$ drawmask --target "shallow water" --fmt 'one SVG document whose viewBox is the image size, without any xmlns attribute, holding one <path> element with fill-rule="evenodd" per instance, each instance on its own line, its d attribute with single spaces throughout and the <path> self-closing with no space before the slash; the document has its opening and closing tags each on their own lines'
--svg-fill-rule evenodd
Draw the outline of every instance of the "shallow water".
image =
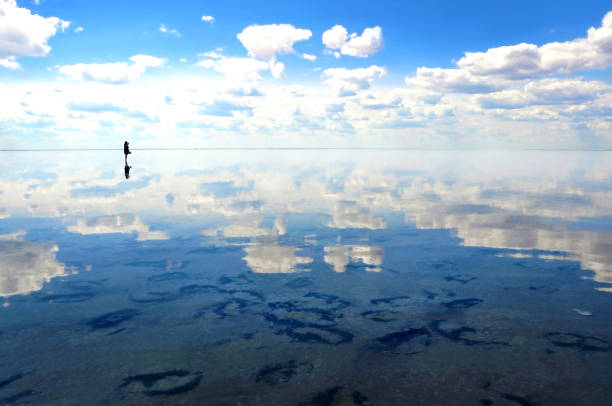
<svg viewBox="0 0 612 406">
<path fill-rule="evenodd" d="M 239 404 L 243 405 L 302 404 L 333 405 L 612 405 L 610 370 L 612 355 L 612 152 L 332 151 L 135 151 L 130 158 L 130 179 L 126 179 L 121 151 L 0 153 L 0 305 L 0 404 Z"/>
</svg>

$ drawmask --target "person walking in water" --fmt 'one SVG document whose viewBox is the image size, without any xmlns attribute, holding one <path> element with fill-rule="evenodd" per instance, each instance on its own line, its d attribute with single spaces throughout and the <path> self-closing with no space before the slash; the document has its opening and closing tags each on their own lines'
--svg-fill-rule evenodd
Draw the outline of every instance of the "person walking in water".
<svg viewBox="0 0 612 406">
<path fill-rule="evenodd" d="M 125 141 L 124 144 L 124 151 L 126 166 L 127 164 L 127 158 L 128 154 L 132 154 L 131 153 L 129 150 L 129 145 L 128 141 Z"/>
</svg>

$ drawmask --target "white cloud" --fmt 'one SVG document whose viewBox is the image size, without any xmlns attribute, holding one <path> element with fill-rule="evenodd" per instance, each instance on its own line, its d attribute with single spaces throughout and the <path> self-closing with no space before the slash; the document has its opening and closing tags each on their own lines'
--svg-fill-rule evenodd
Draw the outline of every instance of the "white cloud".
<svg viewBox="0 0 612 406">
<path fill-rule="evenodd" d="M 224 55 L 221 53 L 223 52 L 223 48 L 215 48 L 217 49 L 211 51 L 205 52 L 204 52 L 197 55 L 202 58 L 206 58 L 219 59 L 224 58 Z"/>
<path fill-rule="evenodd" d="M 476 75 L 502 76 L 511 79 L 519 79 L 561 73 L 570 73 L 583 70 L 602 69 L 612 65 L 612 12 L 608 12 L 603 18 L 601 27 L 597 28 L 591 27 L 587 33 L 587 37 L 564 42 L 553 42 L 545 44 L 540 47 L 526 43 L 489 49 L 485 52 L 468 52 L 456 63 L 459 67 L 467 70 Z"/>
<path fill-rule="evenodd" d="M 130 58 L 131 64 L 124 62 L 120 62 L 96 64 L 97 63 L 89 64 L 80 63 L 73 65 L 64 65 L 59 68 L 59 72 L 69 76 L 75 80 L 82 80 L 99 82 L 111 84 L 121 84 L 136 80 L 150 67 L 159 67 L 166 63 L 164 59 L 146 55 L 135 55 Z"/>
<path fill-rule="evenodd" d="M 180 32 L 176 29 L 171 29 L 165 26 L 165 24 L 160 24 L 159 28 L 158 29 L 160 32 L 171 35 L 175 35 L 177 37 L 181 37 L 181 36 Z"/>
<path fill-rule="evenodd" d="M 311 54 L 304 53 L 300 56 L 305 59 L 310 61 L 314 61 L 318 58 L 316 56 Z"/>
<path fill-rule="evenodd" d="M 270 70 L 273 77 L 278 79 L 284 76 L 284 64 L 281 62 L 271 62 L 270 65 Z"/>
<path fill-rule="evenodd" d="M 601 94 L 612 91 L 612 86 L 602 82 L 592 81 L 584 81 L 576 79 L 544 79 L 539 81 L 529 82 L 521 89 L 514 89 L 506 90 L 485 95 L 479 95 L 474 98 L 477 104 L 484 108 L 511 109 L 535 105 L 551 105 L 582 104 L 593 101 Z"/>
<path fill-rule="evenodd" d="M 465 93 L 486 93 L 501 89 L 507 81 L 496 80 L 486 77 L 481 77 L 473 75 L 468 71 L 461 69 L 449 69 L 437 68 L 419 67 L 415 77 L 407 77 L 405 80 L 406 84 L 417 87 L 438 92 Z"/>
<path fill-rule="evenodd" d="M 70 23 L 57 17 L 43 17 L 37 14 L 32 14 L 29 9 L 18 7 L 15 0 L 0 0 L 0 61 L 0 65 L 11 69 L 15 69 L 16 63 L 15 58 L 22 56 L 44 57 L 50 52 L 51 48 L 47 42 L 50 38 L 56 34 L 58 29 L 63 31 L 69 27 Z"/>
<path fill-rule="evenodd" d="M 206 59 L 199 62 L 196 64 L 205 68 L 213 68 L 219 72 L 223 73 L 227 77 L 231 79 L 257 80 L 261 79 L 259 72 L 270 68 L 270 65 L 266 62 L 252 58 L 223 58 L 215 60 L 211 59 Z"/>
<path fill-rule="evenodd" d="M 357 94 L 358 91 L 368 89 L 370 84 L 377 78 L 383 77 L 386 73 L 384 68 L 374 65 L 367 68 L 348 69 L 344 68 L 332 68 L 324 70 L 324 75 L 330 77 L 325 82 L 338 91 L 339 96 L 349 96 Z"/>
<path fill-rule="evenodd" d="M 207 15 L 203 15 L 202 14 L 201 21 L 211 23 L 209 24 L 214 25 L 215 19 L 213 16 Z"/>
<path fill-rule="evenodd" d="M 339 53 L 335 51 L 334 55 L 339 58 L 340 54 L 359 57 L 367 57 L 379 51 L 383 48 L 383 41 L 382 28 L 378 26 L 370 28 L 366 28 L 360 37 L 355 32 L 349 36 L 348 32 L 342 25 L 336 25 L 322 34 L 322 43 L 330 50 L 339 50 Z"/>
<path fill-rule="evenodd" d="M 457 63 L 457 68 L 447 69 L 422 67 L 418 68 L 415 77 L 406 77 L 406 83 L 410 86 L 418 87 L 439 92 L 462 93 L 489 93 L 526 80 L 557 74 L 568 74 L 585 70 L 601 69 L 612 66 L 612 12 L 608 12 L 602 21 L 601 27 L 588 29 L 587 37 L 564 42 L 551 42 L 541 46 L 525 43 L 488 49 L 484 52 L 467 52 Z"/>
<path fill-rule="evenodd" d="M 295 42 L 307 40 L 312 36 L 312 31 L 305 29 L 299 29 L 289 24 L 271 24 L 267 25 L 250 25 L 236 36 L 247 50 L 250 56 L 267 60 L 274 59 L 277 54 L 283 54 L 296 53 L 292 46 Z"/>
<path fill-rule="evenodd" d="M 84 28 L 81 26 L 77 27 L 74 30 L 75 33 L 79 33 L 84 31 Z"/>
<path fill-rule="evenodd" d="M 199 110 L 199 114 L 210 116 L 223 117 L 232 117 L 236 113 L 242 113 L 248 116 L 252 115 L 253 108 L 247 105 L 243 104 L 235 103 L 231 101 L 223 100 L 215 100 L 211 103 L 207 104 L 201 106 Z"/>
<path fill-rule="evenodd" d="M 150 67 L 158 67 L 162 66 L 165 62 L 165 59 L 156 57 L 148 55 L 140 54 L 131 57 L 130 60 L 135 64 L 139 66 Z"/>
<path fill-rule="evenodd" d="M 16 62 L 15 57 L 9 56 L 9 57 L 2 59 L 0 59 L 0 66 L 11 69 L 16 69 L 20 68 L 20 63 Z"/>
</svg>

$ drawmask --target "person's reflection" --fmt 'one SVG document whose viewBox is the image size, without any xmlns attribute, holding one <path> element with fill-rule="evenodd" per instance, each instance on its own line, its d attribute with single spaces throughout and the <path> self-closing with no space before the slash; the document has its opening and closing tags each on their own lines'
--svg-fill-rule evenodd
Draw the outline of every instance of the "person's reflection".
<svg viewBox="0 0 612 406">
<path fill-rule="evenodd" d="M 124 169 L 125 174 L 125 178 L 128 179 L 130 178 L 130 172 L 131 166 L 127 166 L 129 165 L 126 163 Z"/>
</svg>

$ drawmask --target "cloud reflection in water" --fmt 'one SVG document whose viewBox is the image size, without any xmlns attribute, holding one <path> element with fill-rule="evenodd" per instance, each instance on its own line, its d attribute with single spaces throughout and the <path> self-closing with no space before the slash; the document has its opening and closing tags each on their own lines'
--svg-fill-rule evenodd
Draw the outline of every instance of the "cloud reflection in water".
<svg viewBox="0 0 612 406">
<path fill-rule="evenodd" d="M 138 241 L 169 239 L 169 224 L 173 224 L 172 236 L 191 233 L 186 225 L 197 227 L 196 239 L 216 243 L 244 244 L 245 262 L 255 272 L 295 272 L 300 266 L 312 263 L 317 255 L 295 256 L 302 243 L 306 244 L 337 272 L 342 272 L 353 262 L 370 271 L 384 269 L 383 244 L 366 245 L 361 238 L 386 233 L 391 237 L 398 227 L 414 227 L 421 230 L 450 229 L 466 247 L 487 247 L 513 251 L 504 254 L 534 256 L 543 260 L 579 261 L 581 268 L 594 271 L 594 281 L 612 284 L 612 160 L 609 153 L 561 153 L 525 152 L 503 153 L 465 151 L 451 152 L 367 151 L 325 156 L 319 152 L 291 151 L 224 152 L 207 153 L 205 161 L 199 151 L 143 152 L 137 174 L 142 181 L 137 190 L 117 186 L 112 194 L 74 193 L 74 189 L 95 191 L 118 182 L 107 178 L 111 156 L 97 153 L 86 160 L 74 160 L 69 156 L 62 157 L 59 167 L 57 156 L 27 161 L 55 174 L 53 183 L 42 183 L 36 178 L 10 176 L 12 168 L 25 166 L 18 162 L 0 164 L 5 175 L 0 180 L 1 223 L 22 218 L 64 218 L 69 232 L 82 235 L 116 233 L 135 234 Z M 334 232 L 353 238 L 351 243 L 333 245 L 326 233 Z"/>
</svg>

